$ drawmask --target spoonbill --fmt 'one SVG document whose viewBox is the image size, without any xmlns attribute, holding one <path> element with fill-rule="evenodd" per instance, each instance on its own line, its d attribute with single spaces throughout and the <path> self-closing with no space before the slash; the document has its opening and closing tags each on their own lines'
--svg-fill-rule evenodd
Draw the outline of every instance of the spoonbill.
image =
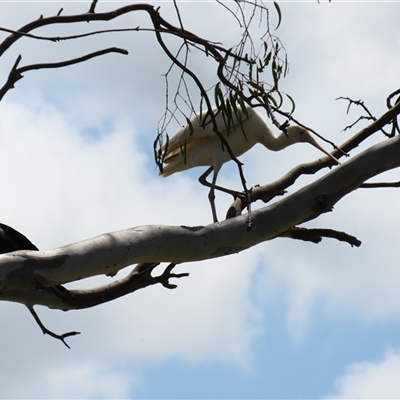
<svg viewBox="0 0 400 400">
<path fill-rule="evenodd" d="M 214 200 L 215 198 L 214 191 L 218 174 L 223 164 L 232 159 L 226 147 L 214 131 L 212 118 L 205 112 L 193 117 L 188 124 L 178 131 L 159 151 L 164 155 L 162 176 L 167 177 L 177 172 L 200 166 L 209 166 L 206 172 L 200 176 L 199 181 L 204 185 L 210 187 L 209 198 L 215 223 L 217 219 Z M 220 133 L 227 143 L 232 153 L 237 158 L 252 148 L 256 143 L 260 143 L 270 150 L 279 151 L 295 143 L 305 142 L 309 143 L 330 157 L 337 164 L 341 164 L 336 158 L 320 146 L 308 130 L 296 125 L 287 127 L 286 132 L 282 132 L 276 136 L 268 126 L 264 116 L 259 112 L 249 106 L 244 111 L 238 106 L 236 112 L 232 112 L 232 116 L 228 119 L 223 113 L 213 109 L 216 124 Z M 207 182 L 206 178 L 214 170 L 212 183 Z M 232 194 L 227 188 L 217 188 Z"/>
</svg>

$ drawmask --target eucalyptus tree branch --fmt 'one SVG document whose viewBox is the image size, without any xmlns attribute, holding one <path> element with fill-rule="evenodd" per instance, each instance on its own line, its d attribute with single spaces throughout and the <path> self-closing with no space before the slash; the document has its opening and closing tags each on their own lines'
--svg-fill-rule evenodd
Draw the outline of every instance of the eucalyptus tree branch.
<svg viewBox="0 0 400 400">
<path fill-rule="evenodd" d="M 179 263 L 221 257 L 242 251 L 253 246 L 280 236 L 310 241 L 317 243 L 324 237 L 332 237 L 358 247 L 361 243 L 356 237 L 330 229 L 303 229 L 296 226 L 331 210 L 335 204 L 348 194 L 362 185 L 365 180 L 386 171 L 400 166 L 400 136 L 396 136 L 369 148 L 316 181 L 275 203 L 253 212 L 253 227 L 248 230 L 242 216 L 206 226 L 191 227 L 185 226 L 143 226 L 106 234 L 49 251 L 37 251 L 23 250 L 0 255 L 0 300 L 20 302 L 26 305 L 43 332 L 61 341 L 68 347 L 65 339 L 80 332 L 72 331 L 59 335 L 46 328 L 33 309 L 35 304 L 66 310 L 91 307 L 157 283 L 169 289 L 176 288 L 168 279 L 186 277 L 187 273 L 173 274 L 172 269 Z M 113 276 L 120 270 L 135 263 L 139 263 L 127 277 L 105 286 L 84 290 L 69 290 L 70 296 L 59 297 L 50 289 L 62 284 L 101 274 Z M 153 277 L 152 272 L 161 261 L 170 263 L 161 275 Z"/>
<path fill-rule="evenodd" d="M 81 309 L 95 306 L 110 301 L 148 286 L 159 283 L 169 289 L 174 289 L 178 286 L 169 282 L 169 279 L 182 277 L 190 275 L 187 273 L 174 274 L 172 271 L 176 264 L 170 264 L 161 275 L 154 277 L 151 274 L 154 268 L 158 266 L 158 263 L 146 263 L 137 265 L 128 276 L 120 280 L 104 286 L 88 290 L 71 290 L 68 298 L 58 304 L 56 308 L 66 311 L 72 309 Z M 80 334 L 80 332 L 74 331 L 67 332 L 63 334 L 56 334 L 44 326 L 32 305 L 27 305 L 27 307 L 44 334 L 48 335 L 63 342 L 66 347 L 71 348 L 64 340 L 68 337 Z M 24 304 L 28 304 L 31 300 L 28 299 L 32 293 L 20 293 L 20 299 L 25 298 Z M 36 297 L 36 304 L 40 304 L 40 297 L 37 293 L 33 293 Z M 46 301 L 42 304 L 49 306 Z"/>
<path fill-rule="evenodd" d="M 277 196 L 281 196 L 285 194 L 287 188 L 294 184 L 299 177 L 303 175 L 312 175 L 324 168 L 331 167 L 334 163 L 327 155 L 315 161 L 298 165 L 279 179 L 269 184 L 253 186 L 249 191 L 249 198 L 251 203 L 261 200 L 265 203 L 267 203 Z M 226 218 L 232 218 L 240 215 L 243 210 L 247 206 L 241 197 L 237 197 L 227 210 Z"/>
<path fill-rule="evenodd" d="M 31 304 L 39 304 L 44 305 L 50 308 L 56 308 L 64 311 L 81 309 L 96 306 L 103 303 L 111 301 L 138 290 L 158 283 L 169 289 L 174 289 L 178 286 L 169 282 L 170 278 L 179 278 L 188 276 L 188 273 L 172 274 L 172 270 L 177 264 L 169 264 L 161 275 L 153 277 L 152 272 L 160 263 L 143 263 L 136 266 L 129 275 L 124 278 L 106 285 L 86 290 L 70 290 L 68 297 L 61 298 L 57 296 L 51 296 L 49 291 L 44 290 L 28 291 L 12 291 L 6 294 L 2 300 L 15 301 L 21 302 L 25 304 L 44 334 L 48 335 L 63 342 L 66 347 L 71 348 L 66 342 L 64 338 L 80 334 L 80 332 L 72 331 L 62 334 L 57 334 L 45 327 Z"/>
<path fill-rule="evenodd" d="M 0 300 L 20 302 L 30 306 L 37 304 L 47 305 L 52 308 L 68 309 L 91 306 L 102 299 L 88 297 L 79 299 L 80 294 L 88 296 L 88 292 L 82 293 L 71 290 L 71 296 L 60 298 L 47 288 L 97 275 L 113 276 L 120 270 L 137 263 L 147 264 L 135 269 L 127 280 L 116 283 L 122 294 L 133 291 L 132 287 L 137 288 L 159 283 L 166 287 L 173 287 L 168 281 L 169 277 L 187 276 L 183 274 L 172 275 L 171 271 L 175 264 L 221 257 L 238 252 L 285 234 L 289 230 L 302 223 L 316 218 L 323 213 L 331 211 L 334 205 L 349 193 L 358 188 L 366 180 L 383 172 L 400 166 L 400 136 L 396 136 L 369 148 L 314 182 L 272 204 L 252 212 L 253 228 L 248 230 L 245 222 L 247 216 L 241 216 L 206 226 L 197 227 L 152 225 L 131 228 L 126 230 L 104 234 L 93 238 L 48 251 L 19 251 L 0 255 Z M 167 262 L 171 264 L 159 278 L 149 276 L 154 264 Z M 112 285 L 108 288 L 98 288 L 99 292 L 114 299 L 117 294 Z M 129 279 L 137 273 L 137 280 L 135 284 Z"/>
</svg>

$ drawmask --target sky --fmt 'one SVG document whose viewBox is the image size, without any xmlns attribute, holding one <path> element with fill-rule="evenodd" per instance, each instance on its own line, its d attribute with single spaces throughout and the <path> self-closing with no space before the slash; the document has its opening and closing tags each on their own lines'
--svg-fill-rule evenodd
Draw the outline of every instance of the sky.
<svg viewBox="0 0 400 400">
<path fill-rule="evenodd" d="M 1 339 L 0 398 L 325 398 L 400 398 L 400 274 L 398 263 L 399 192 L 393 189 L 355 191 L 336 205 L 334 211 L 304 225 L 343 230 L 363 241 L 360 249 L 326 238 L 318 245 L 281 238 L 224 258 L 181 265 L 176 271 L 191 273 L 189 277 L 180 279 L 176 291 L 154 286 L 92 309 L 66 312 L 37 307 L 37 312 L 47 327 L 58 333 L 77 329 L 82 334 L 68 339 L 71 350 L 42 333 L 27 310 L 20 304 L 0 302 Z M 170 65 L 151 32 L 131 32 L 67 42 L 47 43 L 24 39 L 4 55 L 0 63 L 0 81 L 4 81 L 18 54 L 22 55 L 21 65 L 38 62 L 52 62 L 74 57 L 111 45 L 128 49 L 129 56 L 111 54 L 66 69 L 27 72 L 0 104 L 1 221 L 23 232 L 43 251 L 112 231 L 146 224 L 201 225 L 212 223 L 206 189 L 197 182 L 201 168 L 164 178 L 157 175 L 152 146 L 165 105 L 165 73 Z M 376 117 L 385 111 L 386 97 L 400 86 L 398 70 L 400 37 L 399 2 L 347 2 L 281 1 L 282 23 L 277 33 L 289 54 L 290 70 L 281 87 L 296 99 L 296 118 L 339 144 L 357 131 L 342 131 L 361 114 L 355 107 L 346 115 L 347 102 L 334 100 L 341 96 L 362 99 Z M 316 149 L 298 145 L 275 154 L 258 145 L 241 158 L 249 185 L 268 183 L 278 178 L 297 164 L 320 157 Z M 185 27 L 196 33 L 230 45 L 240 35 L 235 21 L 225 9 L 213 2 L 179 1 Z M 89 1 L 0 2 L 0 26 L 15 29 L 34 19 L 56 14 L 62 6 L 64 15 L 88 10 Z M 235 167 L 227 163 L 221 171 L 219 183 L 234 188 L 241 188 Z M 93 26 L 86 24 L 43 29 L 38 34 L 63 35 L 85 31 Z M 124 17 L 111 27 L 149 26 L 148 18 L 143 13 Z M 194 56 L 194 65 L 208 85 L 215 83 L 209 63 Z M 176 23 L 172 2 L 155 2 L 162 13 Z M 89 287 L 110 281 L 107 277 L 96 277 L 67 287 Z M 217 207 L 221 217 L 232 199 L 218 192 Z M 98 10 L 109 10 L 127 3 L 99 1 Z M 378 135 L 350 155 L 384 139 Z M 396 170 L 385 175 L 385 179 L 399 179 Z M 271 19 L 277 18 L 272 3 L 267 3 L 271 8 Z"/>
</svg>

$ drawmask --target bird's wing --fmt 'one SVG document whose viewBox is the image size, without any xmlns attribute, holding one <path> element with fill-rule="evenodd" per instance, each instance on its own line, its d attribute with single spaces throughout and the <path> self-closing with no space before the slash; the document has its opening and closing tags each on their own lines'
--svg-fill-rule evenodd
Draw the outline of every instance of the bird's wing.
<svg viewBox="0 0 400 400">
<path fill-rule="evenodd" d="M 166 149 L 166 153 L 164 161 L 167 162 L 170 157 L 175 155 L 179 152 L 185 151 L 185 148 L 189 148 L 196 142 L 211 137 L 217 136 L 213 129 L 213 122 L 210 116 L 207 116 L 205 111 L 202 115 L 198 114 L 191 119 L 189 123 L 168 140 L 167 144 L 163 146 L 161 150 L 163 153 Z M 248 109 L 247 115 L 238 107 L 236 112 L 232 112 L 231 118 L 221 112 L 215 115 L 215 122 L 221 134 L 235 127 L 248 118 L 252 109 Z M 204 116 L 206 116 L 206 121 L 204 122 Z M 212 110 L 216 112 L 217 108 Z"/>
<path fill-rule="evenodd" d="M 18 250 L 38 250 L 38 248 L 25 236 L 21 233 L 9 226 L 5 224 L 0 223 L 0 253 L 6 253 Z"/>
</svg>

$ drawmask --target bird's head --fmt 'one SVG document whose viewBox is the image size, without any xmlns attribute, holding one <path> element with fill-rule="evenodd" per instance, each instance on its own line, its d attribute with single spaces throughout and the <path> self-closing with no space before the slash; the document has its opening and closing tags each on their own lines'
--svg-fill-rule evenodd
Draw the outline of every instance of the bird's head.
<svg viewBox="0 0 400 400">
<path fill-rule="evenodd" d="M 335 161 L 336 164 L 340 165 L 341 163 L 332 155 L 321 146 L 314 138 L 308 130 L 297 125 L 293 125 L 286 128 L 286 132 L 288 140 L 292 143 L 296 143 L 305 142 L 309 143 L 321 151 Z"/>
</svg>

